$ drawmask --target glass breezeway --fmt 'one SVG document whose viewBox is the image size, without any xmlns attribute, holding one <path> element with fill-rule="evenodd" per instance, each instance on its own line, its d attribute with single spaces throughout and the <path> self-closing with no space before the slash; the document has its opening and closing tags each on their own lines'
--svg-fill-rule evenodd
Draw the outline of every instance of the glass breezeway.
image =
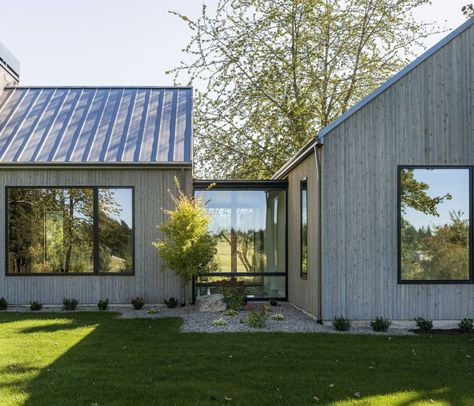
<svg viewBox="0 0 474 406">
<path fill-rule="evenodd" d="M 286 233 L 287 225 L 287 183 L 282 181 L 224 181 L 212 182 L 196 181 L 194 187 L 196 197 L 202 197 L 211 218 L 211 231 L 218 238 L 216 271 L 201 276 L 194 281 L 194 294 L 197 296 L 214 293 L 218 281 L 233 278 L 244 282 L 248 299 L 287 299 L 287 289 Z"/>
</svg>

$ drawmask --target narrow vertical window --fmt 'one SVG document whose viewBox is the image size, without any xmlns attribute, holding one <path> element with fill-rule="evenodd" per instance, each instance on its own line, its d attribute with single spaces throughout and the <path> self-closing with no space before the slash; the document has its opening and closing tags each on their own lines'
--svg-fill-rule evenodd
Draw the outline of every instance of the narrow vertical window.
<svg viewBox="0 0 474 406">
<path fill-rule="evenodd" d="M 307 184 L 307 178 L 303 178 L 300 183 L 300 262 L 300 272 L 302 277 L 306 277 L 308 272 L 308 207 Z"/>
</svg>

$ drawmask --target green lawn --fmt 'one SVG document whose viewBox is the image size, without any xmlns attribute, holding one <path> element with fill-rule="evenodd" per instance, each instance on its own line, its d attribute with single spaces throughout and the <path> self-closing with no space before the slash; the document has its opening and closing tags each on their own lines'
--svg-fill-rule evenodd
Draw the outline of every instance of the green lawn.
<svg viewBox="0 0 474 406">
<path fill-rule="evenodd" d="M 299 334 L 178 334 L 180 319 L 120 320 L 110 313 L 26 314 L 0 313 L 0 405 L 225 405 L 425 405 L 474 405 L 474 339 L 470 337 L 406 337 Z"/>
</svg>

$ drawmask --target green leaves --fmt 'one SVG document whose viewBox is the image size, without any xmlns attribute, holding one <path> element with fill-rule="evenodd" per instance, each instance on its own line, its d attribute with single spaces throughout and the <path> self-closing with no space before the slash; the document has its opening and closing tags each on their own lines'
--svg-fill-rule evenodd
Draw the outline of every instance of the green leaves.
<svg viewBox="0 0 474 406">
<path fill-rule="evenodd" d="M 220 0 L 213 16 L 204 7 L 200 18 L 193 20 L 175 12 L 193 32 L 190 42 L 185 50 L 186 60 L 174 69 L 175 81 L 195 82 L 199 89 L 196 93 L 194 122 L 195 126 L 197 171 L 201 177 L 268 178 L 322 128 L 331 122 L 406 64 L 411 48 L 434 31 L 432 25 L 419 23 L 413 18 L 412 11 L 420 5 L 428 4 L 429 0 L 279 0 Z"/>
<path fill-rule="evenodd" d="M 163 210 L 168 216 L 168 221 L 159 227 L 164 237 L 153 244 L 158 250 L 159 255 L 163 258 L 166 268 L 175 271 L 178 276 L 187 284 L 192 278 L 208 270 L 212 262 L 217 251 L 215 239 L 208 230 L 210 219 L 206 212 L 202 199 L 185 195 L 180 188 L 177 180 L 175 180 L 178 188 L 178 192 L 177 196 L 171 196 L 175 205 L 174 210 Z"/>
</svg>

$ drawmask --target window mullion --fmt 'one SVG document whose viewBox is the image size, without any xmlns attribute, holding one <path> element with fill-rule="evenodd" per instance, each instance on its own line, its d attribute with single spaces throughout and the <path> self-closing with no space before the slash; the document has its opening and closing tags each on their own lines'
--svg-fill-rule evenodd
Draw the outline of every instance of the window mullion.
<svg viewBox="0 0 474 406">
<path fill-rule="evenodd" d="M 99 207 L 98 188 L 94 186 L 93 191 L 93 259 L 94 273 L 99 273 L 100 262 L 99 257 Z"/>
</svg>

